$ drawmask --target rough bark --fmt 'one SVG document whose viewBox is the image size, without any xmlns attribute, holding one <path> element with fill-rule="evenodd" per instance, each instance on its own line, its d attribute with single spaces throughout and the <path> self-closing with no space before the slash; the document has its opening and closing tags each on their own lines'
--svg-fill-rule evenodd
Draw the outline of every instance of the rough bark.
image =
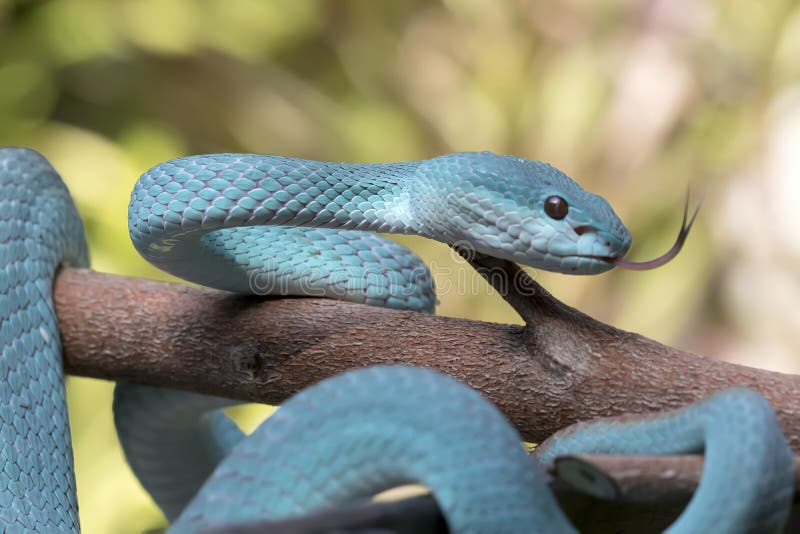
<svg viewBox="0 0 800 534">
<path fill-rule="evenodd" d="M 403 364 L 429 367 L 455 377 L 475 388 L 501 408 L 528 441 L 539 442 L 557 430 L 580 420 L 630 413 L 643 413 L 679 407 L 733 385 L 750 387 L 764 394 L 776 409 L 794 451 L 800 451 L 800 377 L 716 361 L 665 346 L 649 339 L 602 324 L 554 299 L 530 279 L 533 296 L 506 295 L 527 322 L 524 327 L 433 316 L 320 299 L 300 298 L 267 299 L 232 295 L 218 291 L 66 268 L 57 278 L 55 300 L 62 333 L 66 371 L 72 374 L 198 391 L 248 401 L 277 404 L 308 385 L 351 368 L 379 364 Z M 504 262 L 513 278 L 515 265 Z"/>
</svg>

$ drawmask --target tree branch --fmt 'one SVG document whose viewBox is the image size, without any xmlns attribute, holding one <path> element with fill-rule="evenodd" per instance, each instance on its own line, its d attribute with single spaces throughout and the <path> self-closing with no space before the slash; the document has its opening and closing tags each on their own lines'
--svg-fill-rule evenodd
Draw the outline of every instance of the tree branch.
<svg viewBox="0 0 800 534">
<path fill-rule="evenodd" d="M 310 534 L 331 533 L 342 534 L 353 533 L 364 534 L 368 533 L 395 534 L 436 534 L 448 532 L 445 520 L 441 513 L 435 500 L 429 494 L 395 501 L 375 502 L 360 502 L 339 508 L 312 513 L 305 516 L 278 521 L 260 521 L 249 524 L 233 525 L 207 530 L 201 534 L 262 534 L 267 532 L 271 534 Z"/>
<path fill-rule="evenodd" d="M 71 374 L 198 391 L 242 400 L 276 404 L 311 384 L 351 368 L 379 364 L 403 364 L 427 367 L 451 375 L 472 386 L 501 408 L 528 441 L 538 442 L 569 424 L 598 417 L 676 408 L 733 385 L 751 387 L 769 398 L 795 451 L 800 449 L 800 377 L 711 360 L 656 343 L 652 340 L 602 324 L 554 299 L 533 280 L 533 295 L 512 294 L 506 297 L 526 319 L 527 327 L 488 323 L 419 314 L 322 299 L 300 298 L 266 299 L 233 295 L 218 291 L 66 268 L 56 279 L 55 300 L 63 340 L 65 368 Z M 517 267 L 507 261 L 501 266 L 512 281 Z"/>
<path fill-rule="evenodd" d="M 65 369 L 72 374 L 189 390 L 243 400 L 277 404 L 311 384 L 351 368 L 379 364 L 404 364 L 428 367 L 461 379 L 499 406 L 528 441 L 539 442 L 557 430 L 580 420 L 677 408 L 733 385 L 750 387 L 764 394 L 776 409 L 794 451 L 800 449 L 800 377 L 710 360 L 604 325 L 554 299 L 513 263 L 476 255 L 468 259 L 524 318 L 524 327 L 425 315 L 320 299 L 244 297 L 208 289 L 66 269 L 57 278 L 54 297 L 63 341 Z M 700 477 L 702 461 L 695 457 L 561 458 L 556 464 L 554 489 L 564 510 L 578 529 L 599 533 L 661 531 L 678 515 Z M 363 527 L 374 528 L 402 517 L 403 521 L 381 531 L 403 531 L 404 525 L 413 524 L 412 530 L 441 528 L 440 515 L 431 498 L 385 507 L 370 505 L 319 514 L 283 525 L 283 532 L 309 532 L 304 528 L 331 521 L 364 519 Z M 567 484 L 579 480 L 581 492 Z"/>
</svg>

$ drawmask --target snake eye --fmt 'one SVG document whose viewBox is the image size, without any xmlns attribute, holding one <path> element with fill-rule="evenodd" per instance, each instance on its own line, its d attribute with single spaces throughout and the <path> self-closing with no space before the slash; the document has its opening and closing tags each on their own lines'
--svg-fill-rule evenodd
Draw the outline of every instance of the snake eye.
<svg viewBox="0 0 800 534">
<path fill-rule="evenodd" d="M 550 196 L 545 199 L 544 206 L 544 210 L 547 215 L 553 219 L 558 220 L 564 219 L 568 213 L 569 208 L 567 202 L 562 197 L 556 196 Z"/>
</svg>

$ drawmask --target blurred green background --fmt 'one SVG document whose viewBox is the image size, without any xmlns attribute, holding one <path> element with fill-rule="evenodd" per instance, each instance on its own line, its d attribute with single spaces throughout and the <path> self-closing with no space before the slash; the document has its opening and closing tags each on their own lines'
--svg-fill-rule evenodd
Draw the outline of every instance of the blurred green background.
<svg viewBox="0 0 800 534">
<path fill-rule="evenodd" d="M 672 263 L 653 272 L 614 272 L 590 278 L 534 273 L 556 296 L 604 321 L 705 355 L 788 372 L 800 372 L 800 209 L 800 7 L 795 1 L 573 0 L 558 2 L 470 0 L 418 1 L 94 0 L 0 1 L 0 145 L 28 145 L 40 151 L 62 172 L 85 220 L 95 270 L 166 279 L 137 256 L 127 238 L 126 213 L 129 192 L 139 173 L 164 160 L 193 153 L 239 151 L 356 162 L 418 159 L 454 151 L 487 150 L 549 161 L 610 201 L 635 236 L 631 258 L 647 259 L 667 249 L 677 231 L 686 184 L 705 191 L 705 207 L 683 253 Z M 122 458 L 111 423 L 110 383 L 72 378 L 68 382 L 83 532 L 138 532 L 163 526 L 163 519 L 135 481 Z M 441 295 L 440 314 L 492 321 L 518 322 L 513 312 L 484 286 L 454 285 L 465 266 L 455 264 L 446 247 L 419 239 L 402 239 L 433 265 L 439 286 L 451 288 Z"/>
</svg>

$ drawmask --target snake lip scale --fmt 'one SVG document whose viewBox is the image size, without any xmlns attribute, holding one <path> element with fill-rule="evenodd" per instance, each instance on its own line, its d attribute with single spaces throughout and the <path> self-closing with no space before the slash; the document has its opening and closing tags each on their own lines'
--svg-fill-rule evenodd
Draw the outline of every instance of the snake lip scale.
<svg viewBox="0 0 800 534">
<path fill-rule="evenodd" d="M 531 457 L 522 450 L 519 434 L 497 408 L 468 386 L 427 369 L 379 365 L 328 378 L 290 398 L 248 438 L 220 410 L 233 402 L 187 392 L 118 383 L 114 400 L 115 424 L 129 464 L 178 533 L 295 516 L 359 499 L 402 483 L 421 482 L 430 488 L 452 532 L 575 532 L 546 486 L 542 468 L 559 456 L 592 452 L 611 454 L 672 454 L 706 452 L 703 476 L 695 495 L 668 532 L 780 532 L 788 517 L 794 487 L 792 455 L 773 409 L 761 395 L 743 388 L 728 389 L 677 411 L 575 424 L 550 437 Z M 477 252 L 557 272 L 592 275 L 616 267 L 651 268 L 669 261 L 681 248 L 697 214 L 695 210 L 668 253 L 647 263 L 622 260 L 630 245 L 630 235 L 605 199 L 585 191 L 559 170 L 540 162 L 483 152 L 450 154 L 423 161 L 375 164 L 328 163 L 277 156 L 218 154 L 181 158 L 157 166 L 143 174 L 133 189 L 127 220 L 134 246 L 150 263 L 187 280 L 243 294 L 268 287 L 277 294 L 322 295 L 372 305 L 432 312 L 435 300 L 430 272 L 409 250 L 370 232 L 411 233 L 453 244 L 468 243 Z M 10 531 L 78 532 L 78 517 L 52 283 L 59 265 L 88 265 L 83 227 L 67 188 L 43 156 L 24 148 L 1 148 L 0 157 L 0 385 L 0 523 Z"/>
</svg>

